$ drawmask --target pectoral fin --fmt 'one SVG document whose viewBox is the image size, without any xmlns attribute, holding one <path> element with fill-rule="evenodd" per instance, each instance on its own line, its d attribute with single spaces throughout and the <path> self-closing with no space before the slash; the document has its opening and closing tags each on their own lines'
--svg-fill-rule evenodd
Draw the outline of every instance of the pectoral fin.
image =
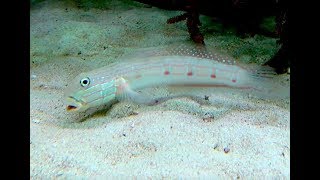
<svg viewBox="0 0 320 180">
<path fill-rule="evenodd" d="M 121 101 L 125 101 L 125 100 L 140 104 L 151 105 L 157 104 L 158 101 L 153 98 L 137 92 L 133 90 L 130 87 L 126 87 L 121 93 L 117 95 L 117 99 Z"/>
</svg>

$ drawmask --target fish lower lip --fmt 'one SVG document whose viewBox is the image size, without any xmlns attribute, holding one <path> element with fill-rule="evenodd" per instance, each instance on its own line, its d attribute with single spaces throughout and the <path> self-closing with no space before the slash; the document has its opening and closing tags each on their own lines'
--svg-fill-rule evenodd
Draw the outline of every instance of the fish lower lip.
<svg viewBox="0 0 320 180">
<path fill-rule="evenodd" d="M 67 111 L 71 111 L 77 109 L 77 107 L 72 105 L 68 105 L 66 109 Z"/>
</svg>

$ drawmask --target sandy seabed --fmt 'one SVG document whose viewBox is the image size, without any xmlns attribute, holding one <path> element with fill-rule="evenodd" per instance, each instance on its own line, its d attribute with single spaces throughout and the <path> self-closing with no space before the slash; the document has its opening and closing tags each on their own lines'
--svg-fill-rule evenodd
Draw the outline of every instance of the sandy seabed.
<svg viewBox="0 0 320 180">
<path fill-rule="evenodd" d="M 31 61 L 30 88 L 30 179 L 60 178 L 65 179 L 85 179 L 115 177 L 126 178 L 161 178 L 196 177 L 232 179 L 239 178 L 290 179 L 290 118 L 289 99 L 268 101 L 251 98 L 232 91 L 219 90 L 209 93 L 210 105 L 203 104 L 188 98 L 177 98 L 155 106 L 145 106 L 125 102 L 114 104 L 109 111 L 84 118 L 82 114 L 66 112 L 63 102 L 63 93 L 69 81 L 79 73 L 117 62 L 121 56 L 140 48 L 160 46 L 179 42 L 183 43 L 190 40 L 184 23 L 169 25 L 165 23 L 167 19 L 181 13 L 180 12 L 168 11 L 140 4 L 125 4 L 120 1 L 113 1 L 106 10 L 91 9 L 86 11 L 78 8 L 70 2 L 48 0 L 31 7 L 30 28 L 31 43 L 30 56 Z M 205 35 L 207 46 L 220 46 L 225 35 Z M 278 81 L 289 87 L 289 74 L 276 77 Z M 208 113 L 213 115 L 210 119 L 204 116 Z"/>
</svg>

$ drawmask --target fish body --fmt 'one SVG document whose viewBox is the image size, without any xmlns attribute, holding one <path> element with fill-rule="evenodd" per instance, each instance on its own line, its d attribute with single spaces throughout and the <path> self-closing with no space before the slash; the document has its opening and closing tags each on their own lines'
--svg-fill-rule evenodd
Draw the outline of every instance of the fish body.
<svg viewBox="0 0 320 180">
<path fill-rule="evenodd" d="M 83 111 L 89 108 L 103 105 L 113 103 L 118 100 L 129 100 L 138 103 L 149 104 L 153 104 L 158 100 L 150 98 L 138 92 L 145 88 L 160 86 L 196 86 L 194 87 L 222 86 L 243 89 L 252 89 L 267 94 L 272 90 L 273 86 L 268 79 L 275 73 L 269 68 L 247 68 L 238 64 L 233 60 L 229 58 L 224 58 L 216 54 L 204 53 L 200 51 L 193 52 L 187 51 L 187 53 L 172 53 L 150 56 L 144 58 L 140 58 L 124 63 L 120 63 L 104 67 L 78 75 L 69 85 L 65 94 L 67 106 L 67 110 L 72 111 Z"/>
</svg>

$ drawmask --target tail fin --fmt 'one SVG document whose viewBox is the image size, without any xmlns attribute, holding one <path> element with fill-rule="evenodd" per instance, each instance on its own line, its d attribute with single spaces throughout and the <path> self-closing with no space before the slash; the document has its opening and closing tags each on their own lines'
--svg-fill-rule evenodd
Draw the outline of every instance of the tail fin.
<svg viewBox="0 0 320 180">
<path fill-rule="evenodd" d="M 277 81 L 276 77 L 277 75 L 274 70 L 274 69 L 268 66 L 260 66 L 253 69 L 248 69 L 248 73 L 250 84 L 253 88 L 252 94 L 257 95 L 257 96 L 262 98 L 275 99 L 282 99 L 290 97 L 290 87 L 286 87 L 286 86 Z"/>
</svg>

